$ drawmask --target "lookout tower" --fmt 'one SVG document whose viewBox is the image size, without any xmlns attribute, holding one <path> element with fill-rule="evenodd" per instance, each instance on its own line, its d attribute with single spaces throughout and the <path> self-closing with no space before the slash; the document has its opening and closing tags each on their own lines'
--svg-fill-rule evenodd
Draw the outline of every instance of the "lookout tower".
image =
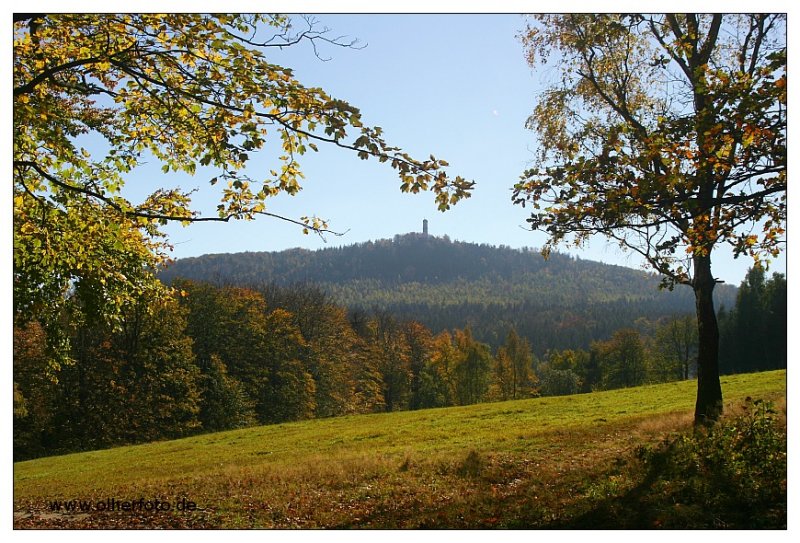
<svg viewBox="0 0 800 543">
<path fill-rule="evenodd" d="M 428 234 L 428 221 L 427 219 L 423 219 L 423 230 L 422 232 L 424 236 L 427 236 Z"/>
</svg>

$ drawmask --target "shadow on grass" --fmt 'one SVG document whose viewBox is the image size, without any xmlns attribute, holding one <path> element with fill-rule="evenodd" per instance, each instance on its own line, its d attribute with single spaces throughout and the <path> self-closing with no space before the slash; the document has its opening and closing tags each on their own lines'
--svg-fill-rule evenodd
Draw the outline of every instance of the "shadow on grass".
<svg viewBox="0 0 800 543">
<path fill-rule="evenodd" d="M 785 529 L 787 524 L 786 463 L 786 433 L 785 424 L 769 402 L 749 401 L 743 408 L 743 415 L 720 424 L 709 430 L 695 430 L 692 434 L 674 436 L 654 447 L 640 447 L 628 470 L 628 490 L 623 492 L 609 492 L 605 498 L 589 498 L 588 509 L 554 523 L 551 528 L 576 529 Z"/>
</svg>

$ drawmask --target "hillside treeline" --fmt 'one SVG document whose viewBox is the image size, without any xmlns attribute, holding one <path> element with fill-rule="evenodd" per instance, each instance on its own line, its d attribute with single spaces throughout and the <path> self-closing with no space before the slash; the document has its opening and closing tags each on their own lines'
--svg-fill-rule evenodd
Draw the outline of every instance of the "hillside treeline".
<svg viewBox="0 0 800 543">
<path fill-rule="evenodd" d="M 720 341 L 720 373 L 742 373 L 786 368 L 787 362 L 788 315 L 787 296 L 787 282 L 784 274 L 774 273 L 769 279 L 762 268 L 750 269 L 738 290 L 735 304 L 729 309 L 723 306 L 719 311 Z"/>
<path fill-rule="evenodd" d="M 378 307 L 400 318 L 417 320 L 435 332 L 470 327 L 476 339 L 496 349 L 502 345 L 509 328 L 514 327 L 528 340 L 538 357 L 553 349 L 588 349 L 592 341 L 606 339 L 617 329 L 635 326 L 636 319 L 659 320 L 672 315 L 694 312 L 694 300 L 690 289 L 658 290 L 659 277 L 638 270 L 578 259 L 555 252 L 546 260 L 538 251 L 452 241 L 446 237 L 407 234 L 389 239 L 312 251 L 297 249 L 278 252 L 254 252 L 207 255 L 179 260 L 161 272 L 162 279 L 168 282 L 181 278 L 259 288 L 270 284 L 283 287 L 311 283 L 330 295 L 331 300 L 352 310 L 370 311 Z M 732 286 L 718 285 L 717 303 L 732 307 L 736 291 Z"/>
<path fill-rule="evenodd" d="M 350 311 L 332 302 L 325 292 L 315 287 L 300 288 L 219 286 L 183 280 L 175 283 L 175 298 L 155 301 L 144 299 L 127 309 L 117 326 L 87 322 L 74 323 L 70 329 L 71 363 L 55 366 L 40 326 L 33 322 L 14 327 L 14 442 L 16 459 L 176 437 L 259 424 L 344 415 L 471 404 L 477 402 L 592 391 L 693 377 L 696 345 L 696 328 L 692 316 L 655 320 L 639 319 L 635 327 L 618 330 L 605 339 L 593 341 L 588 349 L 551 350 L 538 357 L 529 341 L 510 326 L 497 349 L 476 339 L 470 327 L 435 333 L 418 322 L 400 319 L 387 311 Z M 742 294 L 726 319 L 746 319 L 751 303 L 751 294 Z M 780 275 L 758 292 L 770 292 L 769 301 L 779 298 Z"/>
</svg>

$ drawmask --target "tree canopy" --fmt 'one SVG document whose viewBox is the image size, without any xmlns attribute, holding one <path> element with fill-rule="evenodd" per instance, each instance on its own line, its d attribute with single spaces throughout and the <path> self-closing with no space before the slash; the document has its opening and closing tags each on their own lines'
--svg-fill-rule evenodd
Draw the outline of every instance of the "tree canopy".
<svg viewBox="0 0 800 543">
<path fill-rule="evenodd" d="M 331 38 L 309 18 L 298 28 L 288 16 L 275 15 L 131 14 L 16 14 L 14 26 L 13 96 L 14 242 L 14 295 L 16 316 L 51 321 L 68 293 L 81 284 L 91 285 L 92 304 L 82 303 L 79 313 L 114 318 L 122 305 L 148 289 L 158 289 L 149 271 L 165 260 L 169 245 L 159 228 L 168 222 L 227 221 L 268 216 L 294 222 L 307 232 L 329 232 L 327 222 L 312 215 L 297 218 L 280 216 L 269 212 L 269 199 L 281 194 L 294 196 L 301 188 L 300 156 L 324 143 L 356 153 L 359 158 L 386 162 L 398 173 L 403 192 L 433 191 L 440 211 L 469 196 L 472 182 L 445 174 L 446 162 L 433 156 L 420 161 L 386 142 L 381 128 L 363 125 L 359 109 L 326 93 L 323 89 L 304 86 L 287 67 L 270 62 L 269 52 L 305 41 L 345 46 L 352 44 Z M 220 195 L 216 215 L 205 217 L 192 208 L 191 193 L 170 185 L 156 188 L 141 203 L 126 199 L 124 188 L 135 168 L 155 157 L 164 172 L 206 173 Z M 274 170 L 256 171 L 248 166 L 255 152 L 277 150 Z"/>
<path fill-rule="evenodd" d="M 521 36 L 531 66 L 557 65 L 560 76 L 540 95 L 527 125 L 539 135 L 539 151 L 534 164 L 514 187 L 515 204 L 532 204 L 531 227 L 549 233 L 547 249 L 567 239 L 579 245 L 598 233 L 639 254 L 665 278 L 665 285 L 686 284 L 695 289 L 700 337 L 699 380 L 712 388 L 698 396 L 698 418 L 715 419 L 721 404 L 717 372 L 718 332 L 711 295 L 716 281 L 711 272 L 711 253 L 720 244 L 729 244 L 736 255 L 750 255 L 757 263 L 780 252 L 785 242 L 786 200 L 786 27 L 784 14 L 645 15 L 572 14 L 539 16 Z"/>
</svg>

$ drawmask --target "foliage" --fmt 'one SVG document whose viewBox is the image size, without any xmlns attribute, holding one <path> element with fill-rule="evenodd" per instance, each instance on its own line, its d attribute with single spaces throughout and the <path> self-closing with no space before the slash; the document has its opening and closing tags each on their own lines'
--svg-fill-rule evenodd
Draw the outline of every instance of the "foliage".
<svg viewBox="0 0 800 543">
<path fill-rule="evenodd" d="M 217 431 L 250 426 L 256 423 L 254 403 L 248 396 L 241 382 L 229 375 L 224 364 L 217 355 L 211 355 L 205 365 L 201 365 L 202 379 L 200 385 L 201 394 L 200 409 L 198 417 L 203 429 L 209 431 Z"/>
<path fill-rule="evenodd" d="M 629 268 L 590 261 L 554 252 L 546 259 L 534 249 L 472 243 L 410 233 L 386 239 L 316 250 L 292 249 L 276 252 L 256 252 L 212 254 L 178 259 L 159 271 L 159 276 L 166 284 L 180 278 L 211 282 L 219 281 L 245 286 L 311 284 L 321 287 L 338 303 L 370 309 L 373 304 L 427 302 L 436 299 L 449 306 L 465 303 L 502 304 L 536 298 L 549 305 L 600 303 L 624 300 L 660 299 L 661 303 L 688 308 L 693 304 L 692 296 L 681 292 L 654 292 L 660 277 Z M 723 285 L 717 293 L 725 303 L 735 298 L 735 288 Z"/>
<path fill-rule="evenodd" d="M 547 248 L 572 234 L 578 243 L 599 232 L 640 253 L 671 284 L 692 282 L 682 255 L 708 255 L 718 243 L 729 243 L 737 254 L 748 254 L 758 261 L 765 255 L 775 256 L 780 249 L 786 208 L 786 77 L 785 16 L 778 14 L 698 15 L 619 15 L 572 14 L 539 16 L 521 37 L 532 66 L 545 65 L 552 53 L 563 75 L 542 94 L 527 125 L 539 135 L 540 149 L 536 167 L 526 171 L 515 190 L 515 203 L 532 202 L 535 210 L 529 222 L 552 235 Z M 741 225 L 763 224 L 762 234 L 742 233 Z"/>
<path fill-rule="evenodd" d="M 180 308 L 173 303 L 143 301 L 128 310 L 117 328 L 100 323 L 79 327 L 70 339 L 72 357 L 80 363 L 46 371 L 50 363 L 43 329 L 35 325 L 15 328 L 15 451 L 21 457 L 269 423 L 353 414 L 452 406 L 524 396 L 569 394 L 622 386 L 626 383 L 608 376 L 620 375 L 619 337 L 596 343 L 591 350 L 549 350 L 541 364 L 532 356 L 529 343 L 510 329 L 503 345 L 494 350 L 473 336 L 471 329 L 454 329 L 434 336 L 430 329 L 416 321 L 405 321 L 385 311 L 350 312 L 332 303 L 321 289 L 311 286 L 245 288 L 178 281 L 172 286 L 179 294 Z M 640 340 L 646 360 L 642 382 L 664 381 L 661 359 L 649 341 Z M 105 413 L 116 410 L 126 425 L 110 424 Z M 157 406 L 167 398 L 181 398 L 170 411 Z M 117 406 L 122 401 L 130 403 L 123 409 Z"/>
<path fill-rule="evenodd" d="M 71 338 L 71 356 L 77 363 L 64 366 L 50 380 L 42 367 L 48 360 L 41 355 L 46 343 L 44 331 L 35 323 L 15 329 L 14 378 L 26 403 L 27 415 L 15 419 L 15 454 L 20 457 L 105 447 L 122 443 L 133 443 L 188 435 L 199 430 L 198 412 L 200 408 L 200 370 L 196 365 L 189 338 L 185 336 L 185 312 L 173 302 L 140 302 L 126 308 L 118 328 L 100 323 L 78 327 Z"/>
<path fill-rule="evenodd" d="M 689 292 L 657 291 L 659 277 L 636 270 L 582 260 L 555 253 L 546 261 L 537 251 L 451 241 L 446 238 L 408 234 L 391 239 L 312 251 L 297 249 L 283 251 L 209 255 L 178 260 L 160 272 L 159 277 L 169 283 L 181 277 L 201 281 L 215 281 L 276 291 L 283 289 L 301 292 L 316 288 L 330 302 L 365 312 L 377 308 L 388 311 L 398 318 L 418 321 L 437 333 L 471 325 L 475 338 L 497 349 L 503 345 L 510 329 L 514 328 L 536 356 L 543 356 L 547 350 L 588 349 L 592 341 L 606 339 L 617 329 L 633 326 L 640 316 L 652 321 L 694 311 L 694 300 Z M 721 285 L 714 291 L 717 302 L 731 307 L 736 299 L 734 286 Z M 310 315 L 301 319 L 301 329 L 313 326 L 315 311 L 309 311 Z M 285 307 L 294 313 L 299 305 L 287 299 Z"/>
<path fill-rule="evenodd" d="M 529 225 L 550 235 L 544 251 L 568 239 L 579 245 L 598 233 L 639 254 L 663 279 L 662 286 L 691 285 L 696 298 L 699 341 L 696 423 L 713 423 L 722 411 L 718 364 L 719 334 L 712 297 L 716 282 L 710 265 L 713 248 L 728 243 L 736 256 L 747 254 L 757 263 L 778 255 L 785 240 L 786 204 L 786 14 L 625 14 L 538 15 L 538 22 L 521 35 L 531 66 L 546 66 L 551 52 L 561 75 L 541 94 L 527 125 L 538 133 L 540 150 L 535 163 L 514 187 L 514 203 L 534 205 Z"/>
<path fill-rule="evenodd" d="M 371 332 L 370 339 L 374 342 L 377 366 L 381 374 L 383 387 L 383 395 L 386 411 L 403 410 L 408 408 L 412 393 L 411 386 L 413 378 L 410 355 L 406 338 L 400 333 L 398 324 L 392 315 L 387 312 L 378 312 L 369 327 Z"/>
<path fill-rule="evenodd" d="M 534 363 L 530 345 L 526 339 L 520 338 L 516 330 L 512 328 L 506 337 L 504 345 L 499 348 L 496 358 L 496 380 L 500 383 L 501 399 L 516 399 L 531 396 L 534 392 L 534 385 L 537 379 L 532 369 Z"/>
<path fill-rule="evenodd" d="M 263 422 L 280 422 L 288 420 L 299 420 L 313 417 L 316 408 L 315 395 L 315 384 L 306 364 L 300 360 L 307 345 L 299 329 L 293 321 L 293 315 L 284 309 L 275 309 L 264 315 L 265 336 L 262 351 L 258 354 L 261 367 L 269 372 L 267 382 L 262 384 L 262 388 L 254 392 L 257 412 Z"/>
<path fill-rule="evenodd" d="M 513 389 L 514 377 L 511 362 L 506 352 L 501 349 L 497 354 L 494 360 L 492 379 L 492 383 L 489 390 L 488 397 L 494 400 L 504 401 L 510 399 L 513 393 Z"/>
<path fill-rule="evenodd" d="M 267 338 L 271 334 L 266 324 L 266 307 L 264 301 L 257 293 L 247 289 L 229 287 L 221 289 L 209 288 L 211 296 L 209 302 L 215 305 L 208 312 L 197 309 L 190 310 L 190 316 L 188 332 L 198 346 L 198 356 L 205 360 L 216 354 L 224 364 L 229 373 L 243 385 L 248 395 L 255 403 L 255 409 L 260 422 L 270 421 L 269 406 L 265 391 L 269 388 L 272 368 L 271 357 L 274 353 L 267 350 Z M 194 303 L 194 289 L 187 284 L 186 296 L 181 299 L 190 305 Z M 201 292 L 207 287 L 199 286 Z M 207 300 L 204 295 L 200 300 Z"/>
<path fill-rule="evenodd" d="M 539 392 L 545 396 L 557 396 L 575 394 L 582 391 L 590 391 L 591 387 L 587 382 L 588 377 L 587 372 L 589 355 L 586 351 L 580 350 L 567 349 L 562 351 L 552 350 L 548 351 L 542 361 L 537 364 L 536 371 L 539 377 Z"/>
<path fill-rule="evenodd" d="M 452 334 L 444 331 L 434 337 L 432 341 L 432 351 L 428 363 L 423 367 L 420 379 L 420 401 L 421 407 L 440 407 L 456 405 L 455 374 L 458 353 L 454 344 Z"/>
<path fill-rule="evenodd" d="M 317 325 L 316 334 L 308 335 L 304 332 L 304 336 L 309 346 L 307 362 L 315 381 L 316 395 L 316 415 L 322 417 L 373 411 L 365 407 L 357 408 L 353 399 L 355 395 L 354 389 L 360 381 L 357 373 L 360 366 L 367 366 L 369 361 L 363 361 L 354 356 L 360 339 L 348 323 L 346 310 L 327 302 L 311 315 Z M 293 289 L 289 291 L 298 293 L 299 289 Z M 305 330 L 301 323 L 300 330 Z"/>
<path fill-rule="evenodd" d="M 668 493 L 676 501 L 689 504 L 702 504 L 703 508 L 698 514 L 710 526 L 712 518 L 717 527 L 735 528 L 771 526 L 786 512 L 787 454 L 786 429 L 781 424 L 771 402 L 747 399 L 743 414 L 711 429 L 669 439 L 657 447 L 640 449 L 640 458 L 658 477 L 653 484 L 655 493 Z"/>
<path fill-rule="evenodd" d="M 401 332 L 404 337 L 408 350 L 410 371 L 412 376 L 411 385 L 411 395 L 409 403 L 409 409 L 419 409 L 425 407 L 427 403 L 424 398 L 422 380 L 426 374 L 425 370 L 428 365 L 433 351 L 433 336 L 430 330 L 418 322 L 412 321 L 403 324 Z M 431 378 L 431 374 L 427 374 Z"/>
<path fill-rule="evenodd" d="M 206 368 L 215 368 L 215 359 L 224 366 L 226 372 L 242 386 L 260 422 L 273 422 L 308 417 L 314 412 L 313 387 L 307 368 L 299 361 L 307 345 L 295 323 L 293 315 L 282 309 L 269 310 L 262 296 L 254 290 L 235 287 L 216 288 L 209 285 L 198 285 L 183 283 L 180 290 L 186 295 L 181 298 L 189 309 L 188 333 L 193 339 L 200 364 Z M 239 385 L 229 383 L 234 394 Z"/>
<path fill-rule="evenodd" d="M 490 383 L 491 357 L 489 346 L 476 341 L 473 337 L 470 328 L 460 331 L 455 331 L 453 338 L 456 354 L 454 373 L 454 387 L 457 400 L 460 405 L 467 405 L 483 401 L 488 391 Z"/>
<path fill-rule="evenodd" d="M 186 312 L 174 302 L 156 304 L 141 302 L 123 322 L 121 330 L 112 342 L 115 357 L 123 362 L 119 382 L 111 384 L 110 390 L 118 394 L 117 402 L 124 402 L 126 406 L 126 418 L 116 415 L 117 421 L 126 429 L 121 434 L 123 442 L 151 441 L 158 439 L 184 436 L 195 432 L 200 426 L 197 416 L 199 410 L 200 396 L 198 383 L 200 375 L 191 346 L 191 340 L 185 336 Z M 84 360 L 78 362 L 88 366 Z"/>
<path fill-rule="evenodd" d="M 327 232 L 327 223 L 316 217 L 284 218 L 267 210 L 270 197 L 295 194 L 301 189 L 300 157 L 321 142 L 353 152 L 361 159 L 375 158 L 397 171 L 403 192 L 433 191 L 440 211 L 469 196 L 473 183 L 445 173 L 446 162 L 434 157 L 420 161 L 386 142 L 380 127 L 365 126 L 358 109 L 318 88 L 303 86 L 290 69 L 270 62 L 269 51 L 304 41 L 350 45 L 330 38 L 308 18 L 308 31 L 295 31 L 290 18 L 279 15 L 213 15 L 184 14 L 22 14 L 15 16 L 13 73 L 14 281 L 15 319 L 40 320 L 58 345 L 58 314 L 67 304 L 72 286 L 86 283 L 94 304 L 79 304 L 71 309 L 114 323 L 120 317 L 123 305 L 142 295 L 153 297 L 160 284 L 141 269 L 153 269 L 165 260 L 168 246 L 159 228 L 169 222 L 248 220 L 264 215 L 291 221 L 307 231 Z M 129 200 L 124 189 L 137 167 L 154 158 L 166 173 L 203 174 L 218 191 L 217 215 L 203 216 L 192 206 L 190 193 L 173 186 L 156 188 L 139 203 Z M 270 146 L 278 150 L 275 169 L 254 173 L 248 166 L 254 154 Z"/>
<path fill-rule="evenodd" d="M 580 376 L 571 369 L 557 369 L 546 367 L 539 368 L 540 378 L 540 393 L 544 396 L 563 396 L 575 394 L 579 392 L 581 388 L 581 381 Z"/>
<path fill-rule="evenodd" d="M 600 365 L 603 369 L 603 382 L 605 388 L 614 388 L 636 386 L 646 383 L 648 371 L 645 349 L 638 331 L 631 329 L 620 329 L 609 340 L 602 342 L 597 342 L 592 346 L 597 353 Z"/>
<path fill-rule="evenodd" d="M 46 442 L 44 436 L 53 423 L 53 399 L 56 394 L 57 384 L 46 350 L 46 339 L 44 331 L 38 323 L 32 322 L 23 327 L 14 327 L 13 332 L 13 402 L 14 429 L 13 436 L 15 459 L 28 454 L 41 454 L 50 444 Z"/>
<path fill-rule="evenodd" d="M 696 373 L 697 339 L 697 328 L 695 319 L 690 316 L 684 316 L 671 319 L 657 327 L 655 340 L 657 355 L 660 359 L 658 366 L 662 372 L 661 380 L 669 380 L 673 378 L 688 379 Z"/>
</svg>

